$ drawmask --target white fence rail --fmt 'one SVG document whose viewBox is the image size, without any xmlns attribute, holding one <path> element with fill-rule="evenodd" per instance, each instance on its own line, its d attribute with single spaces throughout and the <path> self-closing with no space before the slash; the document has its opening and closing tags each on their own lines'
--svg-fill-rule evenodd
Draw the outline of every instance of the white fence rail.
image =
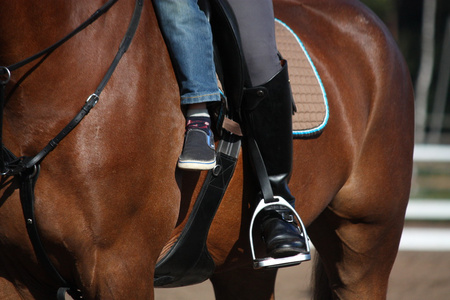
<svg viewBox="0 0 450 300">
<path fill-rule="evenodd" d="M 407 209 L 406 216 L 406 220 L 446 220 L 450 221 L 450 199 L 411 199 Z M 432 145 L 424 144 L 422 145 L 415 145 L 414 152 L 414 162 L 446 163 L 450 162 L 450 145 Z M 450 180 L 449 185 L 450 187 Z"/>
<path fill-rule="evenodd" d="M 450 221 L 450 201 L 447 199 L 438 200 L 434 199 L 411 199 L 408 205 L 406 213 L 406 219 L 410 220 L 427 221 L 425 220 L 434 221 Z"/>
<path fill-rule="evenodd" d="M 416 145 L 414 149 L 414 161 L 419 162 L 450 162 L 450 146 L 446 145 L 431 145 L 425 144 L 427 145 Z"/>
<path fill-rule="evenodd" d="M 412 227 L 404 227 L 399 247 L 399 251 L 432 251 L 434 252 L 439 251 L 450 252 L 450 228 L 434 228 Z"/>
<path fill-rule="evenodd" d="M 400 251 L 450 251 L 450 226 L 436 228 L 410 227 L 405 227 L 403 233 L 400 244 Z M 411 199 L 408 205 L 405 218 L 409 221 L 450 221 L 450 199 Z M 450 163 L 450 146 L 434 145 L 416 145 L 414 151 L 414 162 Z"/>
<path fill-rule="evenodd" d="M 450 226 L 442 227 L 410 227 L 406 226 L 403 231 L 399 249 L 402 251 L 450 251 Z M 407 221 L 450 221 L 450 200 L 442 199 L 443 200 L 419 199 L 414 199 L 409 201 L 405 217 Z"/>
</svg>

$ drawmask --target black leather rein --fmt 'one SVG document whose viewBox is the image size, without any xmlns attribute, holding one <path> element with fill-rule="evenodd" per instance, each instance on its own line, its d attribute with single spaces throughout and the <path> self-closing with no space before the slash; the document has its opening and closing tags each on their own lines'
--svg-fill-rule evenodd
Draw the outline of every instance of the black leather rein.
<svg viewBox="0 0 450 300">
<path fill-rule="evenodd" d="M 39 173 L 40 163 L 51 151 L 55 149 L 59 142 L 67 136 L 82 120 L 98 102 L 101 93 L 110 79 L 120 60 L 129 47 L 136 32 L 140 19 L 144 0 L 136 0 L 134 11 L 126 33 L 122 40 L 117 53 L 102 80 L 93 94 L 89 96 L 84 105 L 75 117 L 34 157 L 23 157 L 17 158 L 7 149 L 2 145 L 0 161 L 1 175 L 6 176 L 19 176 L 20 180 L 20 196 L 28 234 L 39 262 L 45 267 L 50 275 L 58 282 L 59 288 L 57 294 L 57 299 L 65 299 L 65 292 L 69 293 L 74 299 L 83 299 L 80 291 L 67 282 L 59 273 L 50 260 L 41 241 L 35 219 L 34 210 L 34 187 Z M 3 109 L 5 100 L 5 88 L 11 77 L 11 71 L 15 70 L 45 55 L 47 56 L 64 43 L 96 20 L 110 9 L 118 0 L 109 0 L 88 19 L 68 35 L 51 46 L 36 54 L 22 61 L 7 67 L 0 66 L 0 110 L 0 142 L 2 142 Z"/>
</svg>

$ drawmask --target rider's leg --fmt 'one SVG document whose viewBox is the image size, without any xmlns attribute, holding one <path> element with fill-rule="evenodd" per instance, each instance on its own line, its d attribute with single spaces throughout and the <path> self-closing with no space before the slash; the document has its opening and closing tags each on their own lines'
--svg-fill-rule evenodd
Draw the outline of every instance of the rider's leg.
<svg viewBox="0 0 450 300">
<path fill-rule="evenodd" d="M 210 26 L 203 11 L 198 7 L 197 0 L 159 0 L 153 2 L 160 26 L 170 53 L 180 90 L 181 104 L 187 109 L 187 119 L 185 143 L 178 164 L 179 168 L 194 169 L 209 169 L 215 166 L 214 140 L 210 127 L 210 121 L 208 112 L 205 106 L 205 102 L 220 101 L 220 93 L 217 82 L 213 54 L 212 34 Z"/>
<path fill-rule="evenodd" d="M 243 105 L 247 108 L 244 117 L 246 133 L 253 137 L 258 145 L 269 176 L 269 180 L 275 196 L 281 196 L 294 207 L 295 199 L 290 192 L 288 185 L 292 168 L 292 98 L 286 62 L 280 63 L 275 38 L 275 27 L 272 0 L 227 0 L 235 13 L 239 25 L 244 54 L 252 86 L 244 91 Z M 305 237 L 301 236 L 293 222 L 294 219 L 290 210 L 279 207 L 272 207 L 275 209 L 264 212 L 262 228 L 268 254 L 273 257 L 282 257 L 294 255 L 306 251 Z"/>
<path fill-rule="evenodd" d="M 265 84 L 251 88 L 246 89 L 244 93 L 245 121 L 245 129 L 247 134 L 256 141 L 268 173 L 274 196 L 281 196 L 294 208 L 296 200 L 290 192 L 288 185 L 292 170 L 292 98 L 286 62 L 281 71 Z M 305 239 L 300 234 L 294 222 L 295 220 L 292 211 L 281 206 L 272 206 L 265 213 L 262 225 L 264 238 L 267 248 L 268 254 L 273 257 L 284 257 L 306 252 Z"/>
</svg>

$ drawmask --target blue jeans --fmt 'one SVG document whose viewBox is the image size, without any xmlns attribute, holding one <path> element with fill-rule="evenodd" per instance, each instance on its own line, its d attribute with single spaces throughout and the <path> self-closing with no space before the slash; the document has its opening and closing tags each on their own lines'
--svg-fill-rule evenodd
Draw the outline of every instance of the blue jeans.
<svg viewBox="0 0 450 300">
<path fill-rule="evenodd" d="M 171 55 L 180 88 L 182 104 L 188 104 L 220 100 L 215 71 L 211 29 L 205 15 L 199 8 L 196 0 L 153 0 L 154 5 L 165 40 Z M 256 86 L 266 83 L 281 70 L 275 38 L 275 26 L 272 0 L 226 0 L 234 11 L 239 27 L 244 54 L 252 86 Z"/>
<path fill-rule="evenodd" d="M 203 11 L 200 10 L 196 0 L 154 0 L 153 2 L 160 26 L 171 56 L 173 65 L 180 89 L 181 101 L 181 105 L 215 101 L 220 101 L 220 91 L 218 87 L 214 62 L 212 35 L 209 23 Z"/>
</svg>

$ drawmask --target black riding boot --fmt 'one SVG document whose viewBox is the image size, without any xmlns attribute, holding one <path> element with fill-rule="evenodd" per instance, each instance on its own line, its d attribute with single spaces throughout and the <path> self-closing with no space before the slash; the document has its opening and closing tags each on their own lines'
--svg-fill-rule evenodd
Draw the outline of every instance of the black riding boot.
<svg viewBox="0 0 450 300">
<path fill-rule="evenodd" d="M 286 61 L 283 61 L 283 69 L 268 82 L 260 86 L 247 89 L 244 92 L 243 104 L 245 111 L 243 116 L 246 134 L 256 141 L 265 165 L 274 196 L 279 196 L 283 198 L 294 208 L 295 198 L 291 195 L 288 185 L 292 169 L 293 144 L 292 129 L 292 115 L 293 103 Z M 295 219 L 291 211 L 283 206 L 270 206 L 262 212 L 262 220 L 261 224 L 263 239 L 266 245 L 268 255 L 275 258 L 291 256 L 306 252 L 306 244 L 304 236 L 300 235 Z"/>
</svg>

